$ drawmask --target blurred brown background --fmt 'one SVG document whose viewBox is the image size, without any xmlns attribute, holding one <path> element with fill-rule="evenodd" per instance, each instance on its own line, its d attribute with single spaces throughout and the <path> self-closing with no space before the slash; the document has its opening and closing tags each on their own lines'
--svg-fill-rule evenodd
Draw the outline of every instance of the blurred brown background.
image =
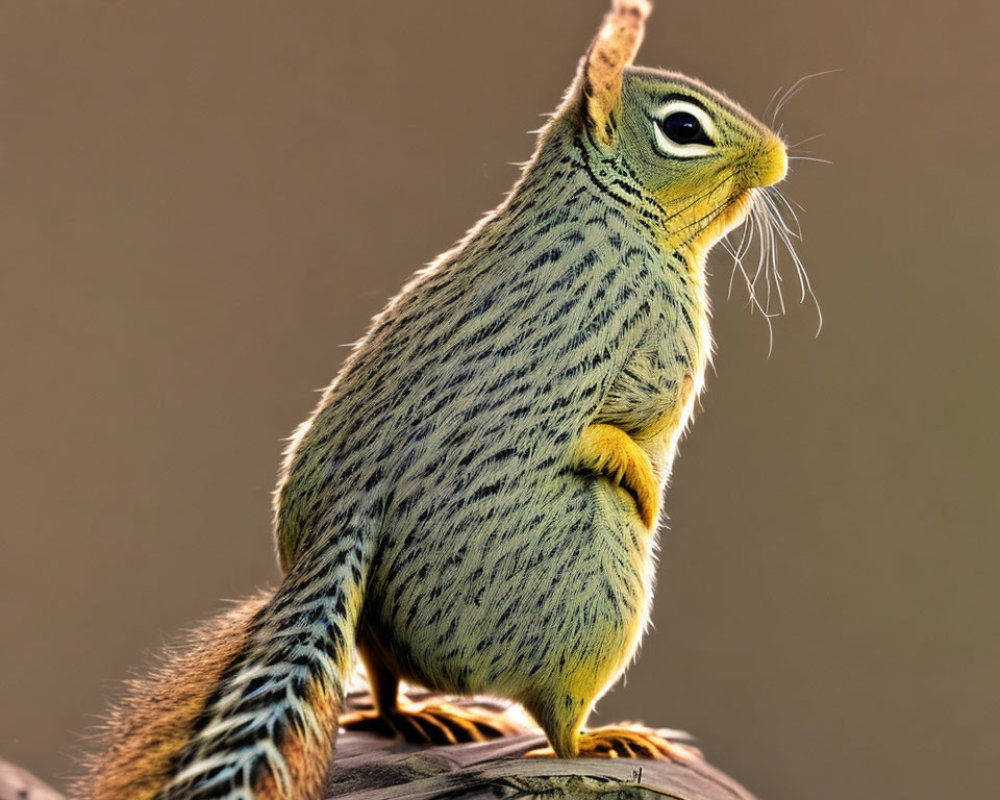
<svg viewBox="0 0 1000 800">
<path fill-rule="evenodd" d="M 499 200 L 534 145 L 528 134 L 557 103 L 605 8 L 605 0 L 338 3 L 235 0 L 155 2 L 4 0 L 0 4 L 0 499 L 4 517 L 0 561 L 0 753 L 62 785 L 86 732 L 127 674 L 180 629 L 277 575 L 269 539 L 269 497 L 284 437 L 305 416 L 370 317 L 405 280 Z M 988 796 L 994 793 L 1000 707 L 1000 554 L 998 501 L 996 201 L 1000 10 L 989 2 L 899 4 L 867 1 L 677 3 L 660 0 L 639 61 L 698 75 L 760 113 L 775 90 L 812 71 L 844 69 L 807 85 L 781 115 L 791 142 L 824 132 L 808 149 L 834 166 L 798 162 L 786 190 L 805 206 L 803 255 L 827 319 L 818 340 L 814 309 L 797 305 L 777 325 L 770 359 L 765 321 L 748 313 L 742 286 L 726 301 L 729 260 L 714 254 L 715 329 L 719 352 L 701 413 L 674 472 L 652 630 L 628 679 L 600 704 L 600 719 L 638 717 L 695 731 L 711 757 L 767 800 Z"/>
</svg>

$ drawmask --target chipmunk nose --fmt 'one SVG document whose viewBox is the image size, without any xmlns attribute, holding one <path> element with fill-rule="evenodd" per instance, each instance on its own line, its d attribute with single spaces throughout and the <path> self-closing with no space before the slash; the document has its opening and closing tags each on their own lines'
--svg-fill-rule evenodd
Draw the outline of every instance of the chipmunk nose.
<svg viewBox="0 0 1000 800">
<path fill-rule="evenodd" d="M 786 151 L 784 144 L 779 138 L 773 137 L 764 148 L 756 161 L 753 171 L 756 186 L 761 187 L 769 186 L 782 180 L 787 174 L 788 163 Z"/>
</svg>

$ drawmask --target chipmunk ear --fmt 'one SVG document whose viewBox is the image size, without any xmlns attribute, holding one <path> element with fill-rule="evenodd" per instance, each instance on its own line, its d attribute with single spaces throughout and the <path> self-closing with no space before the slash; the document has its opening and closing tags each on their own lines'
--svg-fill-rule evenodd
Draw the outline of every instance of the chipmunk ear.
<svg viewBox="0 0 1000 800">
<path fill-rule="evenodd" d="M 592 131 L 595 139 L 602 147 L 609 147 L 615 142 L 624 71 L 632 63 L 642 41 L 645 21 L 652 9 L 650 0 L 612 0 L 612 9 L 605 17 L 601 27 L 582 64 L 581 74 L 585 122 Z"/>
</svg>

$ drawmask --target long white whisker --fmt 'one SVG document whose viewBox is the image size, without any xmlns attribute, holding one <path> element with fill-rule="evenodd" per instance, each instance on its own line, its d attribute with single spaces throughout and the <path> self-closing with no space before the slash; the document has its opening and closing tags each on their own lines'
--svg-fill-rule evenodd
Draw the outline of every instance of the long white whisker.
<svg viewBox="0 0 1000 800">
<path fill-rule="evenodd" d="M 802 146 L 825 136 L 825 133 L 819 133 L 812 136 L 806 138 L 792 145 L 788 145 L 787 149 L 791 151 L 795 150 Z"/>
<path fill-rule="evenodd" d="M 763 112 L 763 117 L 767 117 L 768 112 L 784 88 L 783 86 L 779 86 L 775 91 L 769 101 Z M 774 120 L 774 116 L 772 114 L 771 121 L 771 127 L 773 127 Z"/>
<path fill-rule="evenodd" d="M 727 300 L 731 299 L 734 282 L 736 273 L 739 267 L 739 256 L 737 251 L 733 248 L 727 238 L 722 241 L 723 246 L 733 259 L 733 266 L 728 284 L 727 295 Z"/>
<path fill-rule="evenodd" d="M 762 210 L 768 238 L 768 272 L 774 276 L 776 292 L 782 316 L 786 313 L 786 309 L 782 287 L 783 279 L 777 267 L 777 250 L 775 240 L 776 233 L 778 229 L 778 223 L 773 213 L 773 207 L 769 196 L 765 192 L 762 197 Z"/>
<path fill-rule="evenodd" d="M 787 157 L 789 161 L 807 161 L 826 164 L 831 164 L 834 163 L 830 160 L 818 157 L 799 155 L 791 155 Z"/>
<path fill-rule="evenodd" d="M 743 264 L 743 259 L 749 251 L 753 237 L 753 227 L 748 224 L 743 224 L 741 238 L 738 246 L 733 250 L 728 240 L 723 240 L 734 259 L 734 265 L 731 273 L 727 295 L 727 299 L 731 298 L 734 280 L 737 269 L 741 271 L 749 284 L 749 280 Z"/>
<path fill-rule="evenodd" d="M 780 213 L 774 198 L 777 192 L 765 192 L 763 195 L 763 201 L 772 224 L 782 228 L 786 233 L 797 238 L 801 239 L 801 235 L 787 223 Z"/>
<path fill-rule="evenodd" d="M 776 198 L 781 202 L 783 206 L 788 212 L 795 226 L 794 235 L 798 240 L 802 241 L 802 227 L 798 215 L 788 200 L 778 187 L 774 186 L 772 189 L 772 196 Z"/>
<path fill-rule="evenodd" d="M 765 192 L 759 192 L 756 200 L 755 207 L 757 211 L 756 219 L 760 241 L 760 256 L 758 266 L 758 272 L 763 265 L 766 287 L 765 316 L 768 322 L 769 341 L 768 354 L 768 359 L 773 352 L 774 336 L 771 307 L 771 282 L 766 263 L 766 254 L 770 248 L 767 237 L 767 229 L 764 218 L 764 209 L 760 201 Z"/>
<path fill-rule="evenodd" d="M 782 220 L 777 206 L 774 202 L 773 197 L 769 195 L 767 199 L 768 207 L 773 213 L 773 218 L 783 224 L 775 226 L 775 230 L 788 250 L 799 273 L 801 283 L 801 274 L 804 270 L 791 241 L 791 236 L 795 234 Z M 802 287 L 802 295 L 800 299 L 800 303 L 805 301 L 805 286 L 803 282 Z M 801 240 L 801 236 L 797 237 Z"/>
<path fill-rule="evenodd" d="M 784 105 L 794 97 L 806 82 L 815 78 L 842 71 L 839 69 L 832 69 L 806 75 L 798 79 L 784 94 L 775 107 L 772 118 L 776 119 Z"/>
<path fill-rule="evenodd" d="M 778 247 L 779 243 L 789 252 L 800 283 L 802 303 L 807 294 L 812 297 L 819 317 L 820 330 L 822 326 L 822 314 L 816 297 L 802 263 L 794 248 L 794 241 L 802 238 L 798 216 L 790 200 L 775 186 L 754 190 L 748 214 L 738 241 L 727 236 L 721 243 L 734 261 L 729 281 L 728 296 L 732 296 L 733 284 L 738 270 L 743 277 L 748 289 L 748 303 L 752 309 L 761 312 L 768 325 L 768 358 L 773 353 L 774 331 L 773 318 L 787 313 L 787 305 L 784 298 L 784 278 L 779 268 Z M 752 275 L 747 269 L 746 258 L 756 246 L 757 252 L 757 263 Z M 762 278 L 764 286 L 762 294 L 760 286 Z M 772 311 L 772 300 L 776 307 Z"/>
<path fill-rule="evenodd" d="M 793 260 L 796 264 L 796 269 L 799 273 L 799 260 L 791 241 L 791 237 L 794 233 L 782 218 L 773 198 L 772 193 L 768 192 L 765 198 L 765 204 L 772 227 L 772 233 L 780 239 L 790 253 Z M 804 302 L 805 292 L 805 288 L 802 284 L 802 297 L 799 302 Z M 775 263 L 775 270 L 777 274 L 777 268 Z"/>
<path fill-rule="evenodd" d="M 767 229 L 763 217 L 763 210 L 759 198 L 756 207 L 755 223 L 757 227 L 759 238 L 759 254 L 757 270 L 754 277 L 755 283 L 763 271 L 766 289 L 766 295 L 765 306 L 766 312 L 770 312 L 771 304 L 771 294 L 772 290 L 770 276 L 767 270 L 767 255 L 769 250 L 767 236 Z"/>
<path fill-rule="evenodd" d="M 794 247 L 792 240 L 791 232 L 787 226 L 774 226 L 779 238 L 791 257 L 800 282 L 801 292 L 800 303 L 805 302 L 807 293 L 812 299 L 818 316 L 818 325 L 816 335 L 818 336 L 822 329 L 823 321 L 822 310 L 803 264 Z M 782 194 L 775 189 L 771 194 L 777 194 L 789 209 L 788 201 Z M 772 197 L 770 207 L 779 216 L 777 206 Z"/>
<path fill-rule="evenodd" d="M 817 337 L 821 331 L 823 324 L 822 310 L 794 243 L 803 239 L 801 220 L 795 208 L 805 211 L 802 205 L 788 198 L 775 186 L 754 190 L 742 237 L 737 245 L 727 239 L 724 245 L 734 260 L 727 293 L 731 297 L 737 268 L 744 275 L 750 296 L 751 309 L 758 308 L 769 324 L 769 357 L 773 348 L 773 317 L 787 312 L 783 288 L 784 278 L 779 269 L 778 244 L 787 250 L 794 266 L 800 285 L 800 304 L 804 302 L 807 295 L 812 298 L 818 317 Z M 778 87 L 764 110 L 763 118 L 770 117 L 770 127 L 782 139 L 784 132 L 784 124 L 778 125 L 778 117 L 783 109 L 811 79 L 842 71 L 834 69 L 804 75 L 786 89 Z M 787 148 L 789 163 L 796 161 L 830 164 L 829 160 L 798 149 L 824 136 L 820 133 L 803 139 Z M 757 264 L 752 276 L 747 272 L 746 259 L 753 244 L 758 248 Z M 765 288 L 763 294 L 759 294 L 759 282 L 763 274 Z M 776 300 L 779 310 L 772 312 L 772 296 Z"/>
</svg>

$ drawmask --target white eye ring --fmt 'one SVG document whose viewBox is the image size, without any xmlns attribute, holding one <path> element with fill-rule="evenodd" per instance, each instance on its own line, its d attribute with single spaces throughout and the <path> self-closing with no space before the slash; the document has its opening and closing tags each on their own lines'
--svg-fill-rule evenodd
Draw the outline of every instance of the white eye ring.
<svg viewBox="0 0 1000 800">
<path fill-rule="evenodd" d="M 666 155 L 683 158 L 696 157 L 707 155 L 714 151 L 714 146 L 701 143 L 680 144 L 669 139 L 662 129 L 662 123 L 669 115 L 679 112 L 687 113 L 695 117 L 701 125 L 706 136 L 714 141 L 716 137 L 716 128 L 710 116 L 700 107 L 692 103 L 681 100 L 673 100 L 663 105 L 654 113 L 652 121 L 655 139 L 658 149 Z"/>
</svg>

